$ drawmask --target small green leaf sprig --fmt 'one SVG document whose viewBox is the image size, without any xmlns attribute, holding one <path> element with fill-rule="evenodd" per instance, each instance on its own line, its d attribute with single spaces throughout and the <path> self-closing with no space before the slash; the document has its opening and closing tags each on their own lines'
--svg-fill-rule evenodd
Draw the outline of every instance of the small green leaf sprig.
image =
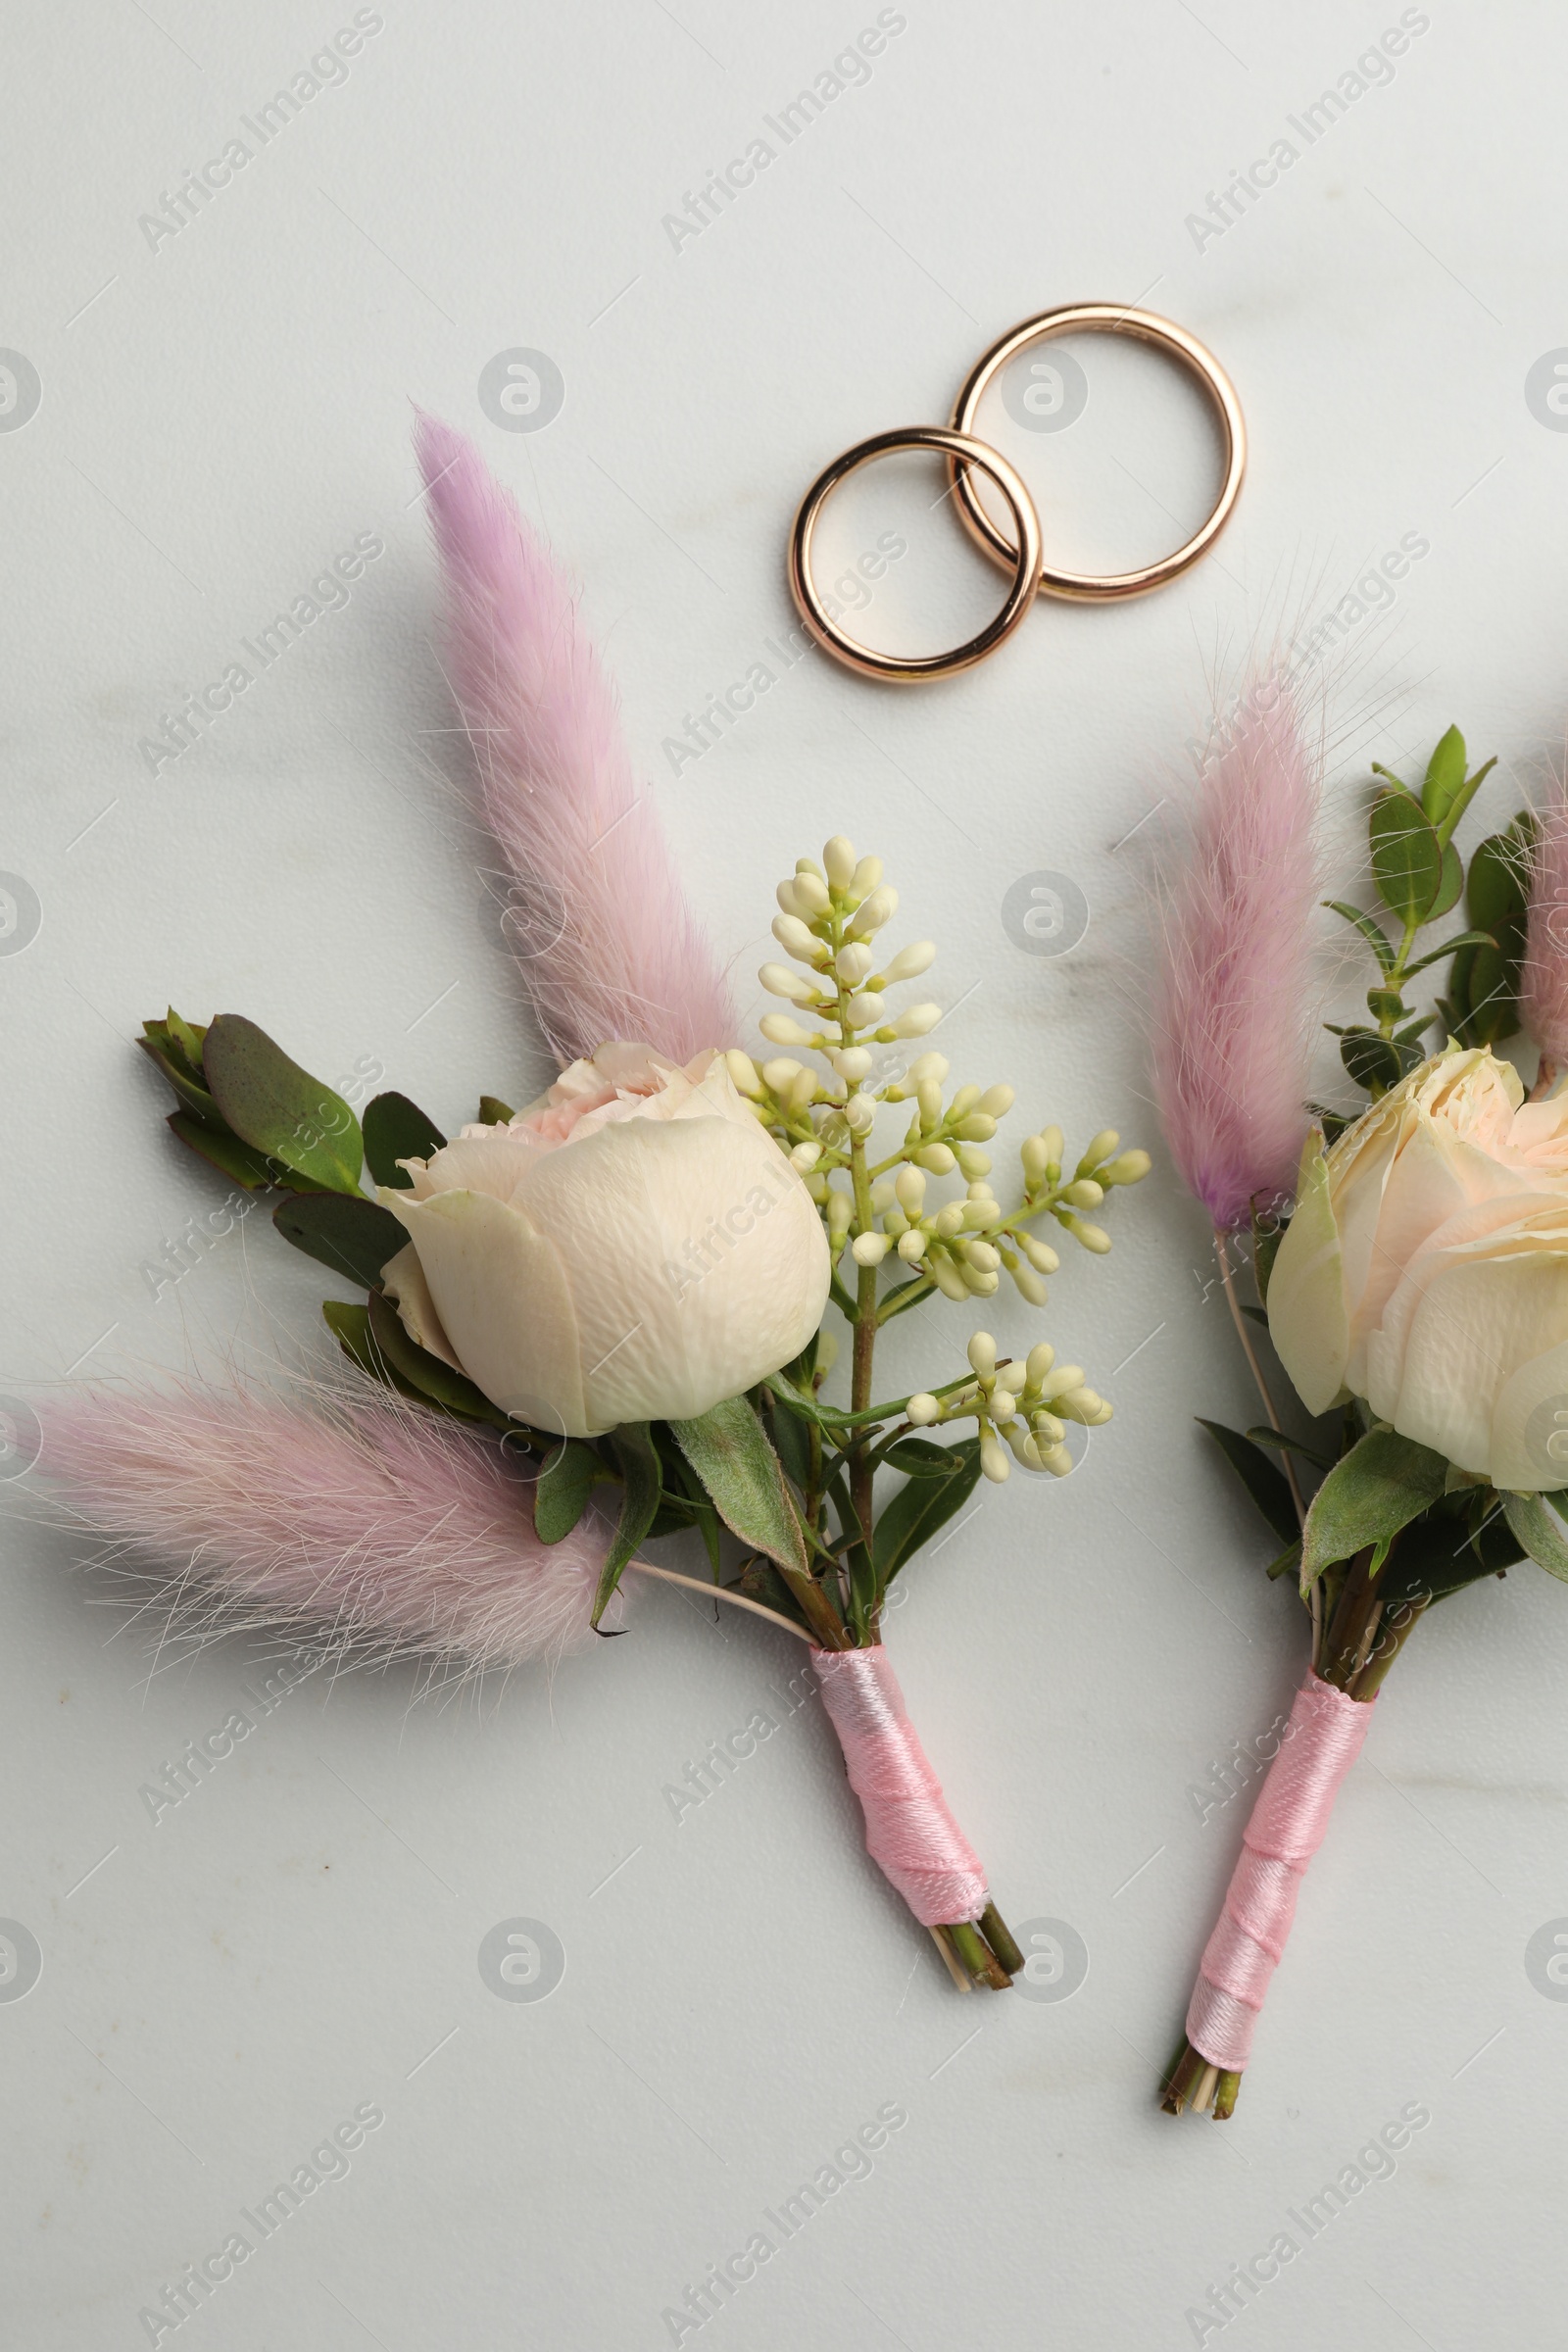
<svg viewBox="0 0 1568 2352">
<path fill-rule="evenodd" d="M 1369 813 L 1369 847 L 1379 908 L 1370 912 L 1339 900 L 1326 903 L 1357 932 L 1377 959 L 1379 977 L 1366 996 L 1373 1024 L 1328 1025 L 1338 1037 L 1347 1074 L 1373 1100 L 1378 1100 L 1427 1056 L 1426 1035 L 1440 1018 L 1454 1041 L 1464 1046 L 1494 1045 L 1517 1029 L 1519 981 L 1526 923 L 1525 880 L 1535 838 L 1535 816 L 1523 809 L 1504 830 L 1479 843 L 1466 868 L 1452 837 L 1495 759 L 1469 772 L 1465 738 L 1451 725 L 1434 749 L 1419 793 L 1377 762 L 1373 773 L 1384 780 Z M 1450 964 L 1446 992 L 1425 1012 L 1406 1003 L 1406 986 L 1416 975 L 1446 960 Z M 1463 893 L 1468 928 L 1417 954 L 1421 933 L 1453 912 Z M 1348 1123 L 1343 1114 L 1316 1105 L 1331 1139 Z M 1389 936 L 1389 916 L 1399 926 L 1396 940 Z"/>
</svg>

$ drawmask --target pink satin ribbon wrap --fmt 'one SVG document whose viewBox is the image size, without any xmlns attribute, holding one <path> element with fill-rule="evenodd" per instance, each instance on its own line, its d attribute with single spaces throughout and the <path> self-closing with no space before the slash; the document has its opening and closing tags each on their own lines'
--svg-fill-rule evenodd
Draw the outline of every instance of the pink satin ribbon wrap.
<svg viewBox="0 0 1568 2352">
<path fill-rule="evenodd" d="M 1293 1923 L 1299 1882 L 1324 1837 L 1339 1788 L 1360 1752 L 1374 1702 L 1354 1701 L 1310 1672 L 1296 1698 L 1283 1742 L 1264 1779 L 1244 1836 L 1244 1849 L 1230 1883 L 1221 1914 L 1205 1948 L 1187 2019 L 1187 2039 L 1209 2063 L 1226 2071 L 1241 2071 L 1249 2061 L 1255 2022 Z"/>
<path fill-rule="evenodd" d="M 977 1921 L 990 1901 L 985 1873 L 946 1804 L 940 1786 L 907 1716 L 903 1694 L 885 1648 L 873 1646 L 844 1651 L 811 1651 L 823 1702 L 845 1755 L 849 1780 L 860 1802 L 865 1822 L 867 1850 L 921 1924 L 929 1926 Z"/>
</svg>

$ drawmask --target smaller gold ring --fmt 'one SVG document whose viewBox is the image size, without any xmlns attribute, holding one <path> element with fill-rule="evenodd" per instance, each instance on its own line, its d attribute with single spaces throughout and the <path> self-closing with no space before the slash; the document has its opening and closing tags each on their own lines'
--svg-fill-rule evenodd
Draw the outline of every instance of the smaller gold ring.
<svg viewBox="0 0 1568 2352">
<path fill-rule="evenodd" d="M 949 675 L 982 661 L 1015 630 L 1034 602 L 1042 557 L 1041 529 L 1035 506 L 1020 476 L 999 453 L 962 431 L 937 426 L 919 425 L 883 432 L 848 449 L 817 477 L 803 499 L 791 533 L 788 568 L 791 591 L 807 628 L 823 649 L 860 675 L 901 683 Z M 814 529 L 827 498 L 851 473 L 883 455 L 925 448 L 944 455 L 961 491 L 973 466 L 993 479 L 1011 512 L 1017 541 L 1004 559 L 1016 574 L 1005 604 L 991 623 L 954 651 L 915 658 L 880 653 L 846 635 L 828 615 L 811 576 L 810 562 Z"/>
<path fill-rule="evenodd" d="M 1044 594 L 1083 601 L 1110 601 L 1145 593 L 1170 580 L 1194 564 L 1220 534 L 1236 503 L 1243 481 L 1247 456 L 1245 424 L 1238 397 L 1226 373 L 1206 348 L 1184 328 L 1153 314 L 1108 303 L 1062 307 L 1023 321 L 982 355 L 963 385 L 952 416 L 955 432 L 971 434 L 983 395 L 998 372 L 1023 349 L 1054 336 L 1087 330 L 1125 334 L 1158 347 L 1187 367 L 1203 385 L 1217 414 L 1224 444 L 1225 477 L 1216 505 L 1199 531 L 1174 553 L 1151 564 L 1114 575 L 1082 574 L 1040 564 L 1037 586 Z M 1004 568 L 1014 565 L 1019 552 L 980 505 L 967 470 L 950 465 L 959 516 L 971 536 Z"/>
</svg>

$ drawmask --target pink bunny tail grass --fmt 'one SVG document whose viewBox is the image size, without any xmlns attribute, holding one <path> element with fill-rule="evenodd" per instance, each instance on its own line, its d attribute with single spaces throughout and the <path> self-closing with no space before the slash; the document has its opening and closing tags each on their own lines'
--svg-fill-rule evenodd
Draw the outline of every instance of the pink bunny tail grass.
<svg viewBox="0 0 1568 2352">
<path fill-rule="evenodd" d="M 335 1646 L 366 1645 L 370 1656 L 426 1655 L 483 1669 L 559 1656 L 585 1639 L 604 1547 L 589 1519 L 558 1545 L 543 1546 L 532 1530 L 531 1488 L 514 1474 L 497 1447 L 373 1388 L 335 1374 L 312 1385 L 312 1410 L 258 1387 L 75 1392 L 46 1410 L 44 1464 L 69 1506 L 71 1522 L 104 1538 L 103 1559 L 166 1579 L 157 1596 L 177 1634 L 198 1640 L 244 1628 L 325 1630 Z"/>
<path fill-rule="evenodd" d="M 472 744 L 486 823 L 501 847 L 516 885 L 507 923 L 546 1039 L 563 1063 L 615 1038 L 646 1043 L 677 1061 L 735 1041 L 738 1025 L 726 981 L 681 894 L 649 790 L 635 783 L 614 698 L 564 580 L 468 439 L 420 412 L 415 438 L 448 591 L 448 642 L 454 692 Z"/>
<path fill-rule="evenodd" d="M 1539 815 L 1539 834 L 1532 858 L 1529 885 L 1527 941 L 1521 975 L 1520 1002 L 1524 1028 L 1551 1068 L 1542 1071 L 1547 1085 L 1568 1060 L 1568 797 L 1560 793 Z"/>
<path fill-rule="evenodd" d="M 1201 767 L 1191 814 L 1191 840 L 1162 879 L 1160 952 L 1153 1010 L 1153 1068 L 1157 1105 L 1177 1169 L 1221 1232 L 1245 1226 L 1255 1196 L 1271 1201 L 1291 1194 L 1308 1119 L 1304 1106 L 1311 1037 L 1310 920 L 1320 886 L 1315 832 L 1320 791 L 1321 757 L 1307 746 L 1291 688 L 1265 673 L 1243 699 L 1222 750 Z"/>
</svg>

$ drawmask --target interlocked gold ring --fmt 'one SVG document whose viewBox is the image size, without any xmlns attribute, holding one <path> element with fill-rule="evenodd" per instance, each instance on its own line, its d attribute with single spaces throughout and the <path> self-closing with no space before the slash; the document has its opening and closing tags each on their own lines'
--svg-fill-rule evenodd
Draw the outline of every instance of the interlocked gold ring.
<svg viewBox="0 0 1568 2352">
<path fill-rule="evenodd" d="M 808 631 L 826 651 L 862 675 L 900 683 L 950 675 L 982 661 L 1015 630 L 1034 602 L 1043 560 L 1039 517 L 1027 488 L 1007 461 L 984 443 L 957 429 L 918 425 L 887 431 L 857 444 L 834 461 L 809 487 L 796 516 L 789 547 L 789 580 L 794 599 Z M 886 454 L 927 448 L 945 456 L 956 482 L 966 488 L 971 466 L 995 482 L 1010 510 L 1016 538 L 1003 562 L 1014 571 L 1013 585 L 1001 612 L 975 636 L 951 652 L 907 658 L 875 651 L 848 635 L 829 615 L 813 581 L 810 564 L 813 534 L 822 509 L 831 492 L 855 470 Z"/>
<path fill-rule="evenodd" d="M 1246 430 L 1240 404 L 1229 378 L 1206 348 L 1185 329 L 1155 315 L 1121 305 L 1088 304 L 1058 308 L 1023 322 L 1004 336 L 980 359 L 965 381 L 953 413 L 953 430 L 969 436 L 983 397 L 994 377 L 1021 351 L 1047 338 L 1087 330 L 1125 334 L 1154 345 L 1184 364 L 1201 382 L 1216 411 L 1224 443 L 1225 474 L 1217 504 L 1197 533 L 1174 553 L 1152 564 L 1114 575 L 1082 574 L 1041 564 L 1037 586 L 1044 594 L 1082 601 L 1111 601 L 1144 593 L 1169 581 L 1196 562 L 1218 536 L 1232 513 L 1242 485 L 1246 462 Z M 950 466 L 959 517 L 979 545 L 1005 568 L 1015 565 L 1020 552 L 980 505 L 967 467 Z"/>
</svg>

